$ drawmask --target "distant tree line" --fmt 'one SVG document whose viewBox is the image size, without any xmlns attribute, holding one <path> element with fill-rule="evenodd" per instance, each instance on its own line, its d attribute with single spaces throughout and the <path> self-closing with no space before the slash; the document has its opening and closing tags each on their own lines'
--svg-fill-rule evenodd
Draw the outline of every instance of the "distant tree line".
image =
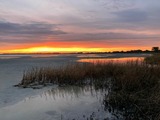
<svg viewBox="0 0 160 120">
<path fill-rule="evenodd" d="M 152 47 L 152 50 L 139 50 L 141 49 L 136 50 L 124 51 L 126 52 L 122 51 L 113 51 L 113 53 L 159 53 L 160 51 L 159 47 Z"/>
<path fill-rule="evenodd" d="M 152 51 L 156 52 L 160 52 L 159 47 L 152 47 Z"/>
<path fill-rule="evenodd" d="M 106 52 L 88 52 L 89 54 L 92 53 L 96 54 L 100 53 L 104 54 L 102 53 L 160 53 L 160 51 L 159 47 L 152 47 L 152 49 L 150 50 L 139 50 L 141 49 L 135 50 L 124 51 L 120 51 Z M 81 54 L 84 52 L 79 52 L 77 53 Z"/>
</svg>

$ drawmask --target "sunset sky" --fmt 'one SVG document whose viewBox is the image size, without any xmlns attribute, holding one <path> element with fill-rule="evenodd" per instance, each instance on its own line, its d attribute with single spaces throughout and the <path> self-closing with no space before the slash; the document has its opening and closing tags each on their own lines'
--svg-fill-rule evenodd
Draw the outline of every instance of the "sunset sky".
<svg viewBox="0 0 160 120">
<path fill-rule="evenodd" d="M 102 51 L 110 51 L 120 50 L 143 49 L 141 50 L 150 49 L 154 46 L 160 46 L 160 0 L 0 0 L 0 53 L 21 53 L 44 52 L 71 52 L 84 51 L 82 52 L 95 51 L 99 52 Z"/>
</svg>

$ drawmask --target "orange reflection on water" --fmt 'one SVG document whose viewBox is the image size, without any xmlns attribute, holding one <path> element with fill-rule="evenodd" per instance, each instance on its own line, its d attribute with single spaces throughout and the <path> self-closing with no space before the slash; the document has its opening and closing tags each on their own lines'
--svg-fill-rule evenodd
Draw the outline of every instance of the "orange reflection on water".
<svg viewBox="0 0 160 120">
<path fill-rule="evenodd" d="M 91 59 L 93 58 L 83 59 L 78 60 L 78 62 L 83 62 L 94 63 L 98 62 L 99 63 L 106 63 L 110 62 L 121 63 L 125 63 L 129 61 L 138 61 L 136 60 L 141 61 L 145 60 L 144 59 L 144 57 L 127 57 L 123 58 L 95 58 Z"/>
</svg>

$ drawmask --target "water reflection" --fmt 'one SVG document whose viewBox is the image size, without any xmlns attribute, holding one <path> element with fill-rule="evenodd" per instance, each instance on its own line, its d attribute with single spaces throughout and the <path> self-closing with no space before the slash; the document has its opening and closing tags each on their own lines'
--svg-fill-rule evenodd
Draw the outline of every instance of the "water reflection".
<svg viewBox="0 0 160 120">
<path fill-rule="evenodd" d="M 95 89 L 95 87 L 93 86 L 85 86 L 81 87 L 75 86 L 67 86 L 63 87 L 59 87 L 49 90 L 48 91 L 43 93 L 40 97 L 43 98 L 47 101 L 52 99 L 54 101 L 59 101 L 63 99 L 66 103 L 68 101 L 69 106 L 70 106 L 74 105 L 74 107 L 67 109 L 65 107 L 65 111 L 60 115 L 62 120 L 62 118 L 69 119 L 80 119 L 78 118 L 85 119 L 98 119 L 96 120 L 107 119 L 107 118 L 110 120 L 114 119 L 114 120 L 118 117 L 114 115 L 113 116 L 110 110 L 111 108 L 110 106 L 106 106 L 106 105 L 104 102 L 104 97 L 107 97 L 109 92 L 108 89 Z M 47 111 L 46 113 L 50 115 L 54 115 L 55 113 L 55 111 Z M 70 112 L 68 115 L 68 111 Z M 76 107 L 75 105 L 73 104 L 76 104 Z"/>
<path fill-rule="evenodd" d="M 61 56 L 58 54 L 38 54 L 40 55 L 34 54 L 36 55 L 31 55 L 32 58 L 47 58 Z"/>
<path fill-rule="evenodd" d="M 61 115 L 58 115 L 62 118 L 60 119 L 93 119 L 91 118 L 98 119 L 104 119 L 108 118 L 110 119 L 114 118 L 106 109 L 103 103 L 104 97 L 104 96 L 108 94 L 107 88 L 106 90 L 98 90 L 96 89 L 92 86 L 86 86 L 82 87 L 74 86 L 69 86 L 67 87 L 59 87 L 49 90 L 48 91 L 43 93 L 40 97 L 43 99 L 45 98 L 46 101 L 48 101 L 52 100 L 57 103 L 56 105 L 60 104 L 59 105 L 59 108 L 63 107 L 61 105 L 68 106 L 62 109 L 64 110 L 62 112 L 61 110 Z M 55 115 L 55 111 L 51 110 L 53 111 L 47 111 L 46 113 L 50 115 Z"/>
<path fill-rule="evenodd" d="M 127 57 L 123 58 L 95 58 L 91 59 L 93 58 L 83 59 L 78 60 L 78 62 L 84 62 L 93 63 L 97 62 L 102 63 L 113 62 L 120 63 L 124 63 L 130 61 L 138 61 L 136 60 L 141 61 L 145 60 L 144 59 L 144 57 Z"/>
<path fill-rule="evenodd" d="M 7 60 L 8 59 L 13 59 L 17 58 L 26 57 L 28 55 L 0 55 L 0 60 L 2 59 L 6 60 L 5 59 Z"/>
<path fill-rule="evenodd" d="M 114 54 L 81 54 L 76 56 L 79 58 L 104 58 L 114 56 Z"/>
<path fill-rule="evenodd" d="M 55 100 L 59 98 L 67 99 L 71 99 L 78 98 L 87 94 L 88 94 L 93 97 L 97 97 L 98 100 L 98 97 L 102 97 L 98 94 L 101 92 L 97 90 L 97 91 L 93 88 L 95 87 L 89 86 L 82 87 L 74 86 L 69 86 L 67 87 L 59 87 L 49 90 L 48 91 L 43 93 L 41 96 L 41 97 L 45 97 L 46 99 L 49 98 L 49 99 L 52 98 Z"/>
<path fill-rule="evenodd" d="M 11 120 L 9 119 L 16 120 L 45 120 L 71 120 L 75 119 L 76 120 L 97 119 L 99 120 L 106 119 L 112 120 L 116 118 L 114 116 L 106 110 L 104 105 L 103 102 L 104 95 L 107 94 L 107 90 L 105 91 L 99 90 L 95 90 L 94 87 L 90 86 L 81 87 L 73 86 L 69 86 L 67 87 L 58 87 L 47 91 L 40 95 L 27 98 L 23 101 L 17 104 L 0 109 L 0 115 L 3 120 Z M 7 112 L 6 116 L 3 114 Z"/>
</svg>

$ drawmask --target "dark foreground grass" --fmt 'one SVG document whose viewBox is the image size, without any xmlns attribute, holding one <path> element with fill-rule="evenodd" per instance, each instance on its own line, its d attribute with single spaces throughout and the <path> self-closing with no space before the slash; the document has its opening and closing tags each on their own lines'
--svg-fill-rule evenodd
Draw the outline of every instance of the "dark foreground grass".
<svg viewBox="0 0 160 120">
<path fill-rule="evenodd" d="M 151 65 L 156 64 L 160 64 L 160 53 L 156 53 L 151 56 L 146 57 L 145 60 L 148 64 L 153 64 Z"/>
<path fill-rule="evenodd" d="M 16 86 L 27 88 L 25 87 L 31 87 L 35 85 L 45 85 L 49 84 L 66 85 L 84 85 L 88 84 L 93 85 L 97 88 L 101 89 L 110 87 L 111 89 L 108 95 L 104 96 L 104 103 L 107 108 L 112 108 L 111 110 L 113 114 L 117 110 L 121 112 L 126 119 L 133 119 L 137 120 L 141 119 L 148 120 L 160 120 L 160 66 L 150 65 L 144 62 L 134 61 L 136 62 L 131 61 L 124 64 L 112 63 L 96 63 L 90 64 L 84 63 L 70 64 L 57 68 L 52 68 L 48 67 L 44 68 L 34 68 L 31 70 L 25 72 L 21 83 Z"/>
</svg>

